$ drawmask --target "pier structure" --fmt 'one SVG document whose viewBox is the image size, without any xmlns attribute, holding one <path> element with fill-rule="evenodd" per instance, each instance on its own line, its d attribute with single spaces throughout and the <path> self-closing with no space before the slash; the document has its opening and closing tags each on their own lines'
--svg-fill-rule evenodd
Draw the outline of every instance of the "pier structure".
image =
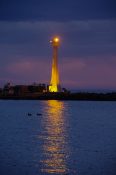
<svg viewBox="0 0 116 175">
<path fill-rule="evenodd" d="M 53 50 L 52 66 L 51 78 L 49 88 L 49 92 L 61 92 L 61 89 L 59 77 L 58 62 L 58 49 L 60 41 L 61 40 L 57 37 L 55 37 L 49 42 L 52 44 Z"/>
</svg>

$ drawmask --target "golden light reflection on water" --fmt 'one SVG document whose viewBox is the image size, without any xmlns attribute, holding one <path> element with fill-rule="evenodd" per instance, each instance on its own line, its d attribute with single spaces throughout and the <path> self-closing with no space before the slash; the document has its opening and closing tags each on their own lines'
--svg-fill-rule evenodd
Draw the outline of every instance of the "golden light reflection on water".
<svg viewBox="0 0 116 175">
<path fill-rule="evenodd" d="M 43 133 L 41 138 L 43 141 L 42 149 L 43 149 L 42 167 L 41 171 L 45 173 L 54 174 L 66 174 L 68 170 L 67 165 L 67 149 L 68 151 L 67 144 L 67 140 L 66 142 L 67 135 L 66 128 L 66 124 L 64 116 L 64 108 L 65 110 L 64 104 L 63 102 L 54 100 L 49 100 L 51 101 L 44 102 L 48 104 L 46 104 L 46 109 L 44 110 L 48 113 L 45 116 L 43 124 L 44 133 Z"/>
</svg>

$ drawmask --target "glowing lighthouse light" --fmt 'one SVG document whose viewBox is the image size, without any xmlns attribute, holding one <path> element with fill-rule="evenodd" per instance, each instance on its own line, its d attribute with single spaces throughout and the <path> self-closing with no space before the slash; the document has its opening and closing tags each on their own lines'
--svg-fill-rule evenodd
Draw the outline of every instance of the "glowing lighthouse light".
<svg viewBox="0 0 116 175">
<path fill-rule="evenodd" d="M 61 91 L 59 78 L 58 63 L 58 49 L 59 43 L 60 41 L 58 37 L 55 37 L 49 42 L 52 43 L 53 48 L 53 52 L 52 67 L 51 80 L 50 81 L 49 92 L 60 92 Z"/>
<path fill-rule="evenodd" d="M 59 38 L 54 38 L 54 41 L 57 42 L 59 41 Z"/>
</svg>

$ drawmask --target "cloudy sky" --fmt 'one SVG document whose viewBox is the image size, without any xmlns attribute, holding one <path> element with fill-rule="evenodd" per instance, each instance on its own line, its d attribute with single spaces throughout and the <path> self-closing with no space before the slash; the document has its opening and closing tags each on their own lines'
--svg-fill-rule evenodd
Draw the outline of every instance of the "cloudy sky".
<svg viewBox="0 0 116 175">
<path fill-rule="evenodd" d="M 60 36 L 61 42 L 59 50 L 59 62 L 60 78 L 62 86 L 71 89 L 116 89 L 116 0 L 9 0 L 0 0 L 0 86 L 2 87 L 6 82 L 10 82 L 14 84 L 30 84 L 34 82 L 43 83 L 49 83 L 51 73 L 52 51 L 49 41 L 53 35 Z"/>
</svg>

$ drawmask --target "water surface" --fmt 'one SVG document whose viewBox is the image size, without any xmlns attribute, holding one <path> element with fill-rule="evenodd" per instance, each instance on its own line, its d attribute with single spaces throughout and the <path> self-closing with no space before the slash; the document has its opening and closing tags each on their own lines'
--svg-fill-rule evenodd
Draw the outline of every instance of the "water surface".
<svg viewBox="0 0 116 175">
<path fill-rule="evenodd" d="M 116 102 L 98 102 L 76 101 L 58 101 L 54 100 L 44 101 L 5 101 L 1 100 L 0 103 L 0 175 L 51 175 L 49 174 L 60 175 L 115 175 L 116 173 L 116 106 Z"/>
</svg>

